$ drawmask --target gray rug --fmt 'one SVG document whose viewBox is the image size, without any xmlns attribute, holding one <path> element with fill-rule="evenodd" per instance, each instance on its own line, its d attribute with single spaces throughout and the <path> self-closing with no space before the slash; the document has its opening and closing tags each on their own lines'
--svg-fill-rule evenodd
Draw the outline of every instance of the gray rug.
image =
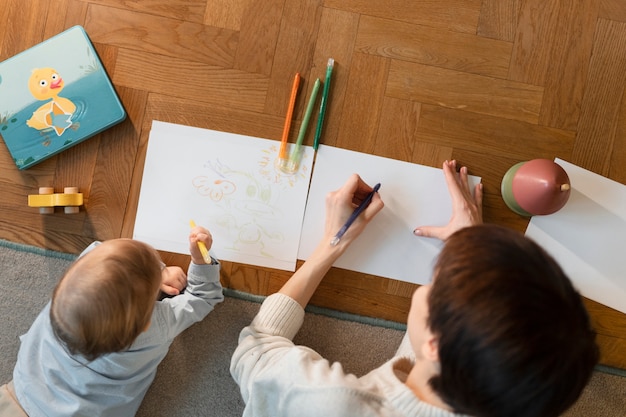
<svg viewBox="0 0 626 417">
<path fill-rule="evenodd" d="M 137 416 L 142 417 L 214 416 L 221 417 L 241 416 L 243 406 L 237 386 L 230 377 L 229 366 L 230 357 L 236 345 L 239 331 L 252 320 L 259 307 L 259 298 L 227 290 L 227 298 L 202 322 L 194 325 L 175 340 L 168 355 L 160 366 L 155 380 L 147 394 Z M 0 325 L 0 385 L 12 379 L 12 371 L 19 346 L 19 335 L 25 333 L 40 310 L 48 300 L 55 283 L 75 257 L 71 255 L 48 251 L 0 240 L 0 292 L 0 317 L 4 318 Z M 295 341 L 313 348 L 330 360 L 342 362 L 345 370 L 361 376 L 386 361 L 395 351 L 403 335 L 403 325 L 362 318 L 321 309 L 309 309 L 305 322 Z M 564 415 L 571 417 L 596 416 L 623 417 L 626 413 L 626 375 L 623 371 L 600 367 L 578 403 Z"/>
</svg>

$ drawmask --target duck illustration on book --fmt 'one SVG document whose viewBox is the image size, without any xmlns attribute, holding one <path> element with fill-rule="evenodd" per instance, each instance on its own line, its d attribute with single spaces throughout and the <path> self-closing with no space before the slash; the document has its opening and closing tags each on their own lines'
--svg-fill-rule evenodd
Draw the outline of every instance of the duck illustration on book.
<svg viewBox="0 0 626 417">
<path fill-rule="evenodd" d="M 59 73 L 53 68 L 40 68 L 34 69 L 28 83 L 28 86 L 31 93 L 37 100 L 51 100 L 40 106 L 26 122 L 29 127 L 39 130 L 53 129 L 59 137 L 72 125 L 72 116 L 76 108 L 75 104 L 70 100 L 58 95 L 63 90 L 64 84 L 63 80 Z"/>
<path fill-rule="evenodd" d="M 43 161 L 123 121 L 126 113 L 102 63 L 82 26 L 74 26 L 0 63 L 0 149 L 3 141 L 18 169 L 25 169 Z"/>
</svg>

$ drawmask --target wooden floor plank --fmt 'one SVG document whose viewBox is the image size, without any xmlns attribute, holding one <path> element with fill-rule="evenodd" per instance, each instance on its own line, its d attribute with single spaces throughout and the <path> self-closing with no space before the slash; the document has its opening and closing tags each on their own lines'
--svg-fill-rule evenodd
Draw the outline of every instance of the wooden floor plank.
<svg viewBox="0 0 626 417">
<path fill-rule="evenodd" d="M 393 280 L 389 280 L 387 290 L 386 292 L 387 294 L 401 297 L 405 299 L 407 298 L 411 298 L 416 289 L 420 286 L 419 285 L 406 282 L 399 281 Z"/>
<path fill-rule="evenodd" d="M 130 184 L 139 140 L 131 123 L 127 121 L 102 133 L 97 161 L 93 173 L 93 184 L 91 190 L 89 204 L 89 210 L 92 221 L 87 226 L 85 234 L 93 237 L 94 240 L 107 240 L 121 236 L 125 211 L 129 194 Z M 117 159 L 116 175 L 112 177 L 110 163 L 111 159 Z M 104 211 L 108 215 L 103 215 Z"/>
<path fill-rule="evenodd" d="M 441 168 L 443 164 L 443 161 L 448 161 L 453 159 L 453 148 L 449 146 L 445 146 L 422 141 L 418 139 L 419 134 L 416 134 L 415 142 L 413 148 L 413 153 L 410 162 L 432 167 Z"/>
<path fill-rule="evenodd" d="M 596 341 L 602 348 L 600 352 L 600 363 L 618 369 L 626 369 L 626 358 L 624 358 L 623 352 L 626 351 L 626 339 L 619 337 L 614 337 L 598 334 Z"/>
<path fill-rule="evenodd" d="M 606 19 L 611 20 L 626 22 L 626 8 L 624 4 L 623 0 L 600 0 L 600 6 L 599 17 Z"/>
<path fill-rule="evenodd" d="M 78 25 L 83 26 L 84 24 L 89 3 L 79 0 L 53 0 L 49 3 L 51 6 L 51 12 L 47 14 L 45 28 L 43 38 L 47 39 L 71 27 Z"/>
<path fill-rule="evenodd" d="M 626 31 L 626 23 L 599 19 L 595 36 L 595 45 L 593 50 L 589 72 L 589 77 L 583 98 L 577 136 L 572 156 L 572 163 L 605 176 L 609 174 L 611 153 L 621 101 L 626 87 Z"/>
<path fill-rule="evenodd" d="M 378 129 L 378 125 L 381 115 L 384 96 L 384 81 L 387 77 L 389 64 L 389 59 L 357 53 L 353 57 L 351 64 L 349 82 L 347 86 L 341 123 L 336 146 L 348 149 L 357 149 L 362 152 L 371 153 L 375 146 Z"/>
<path fill-rule="evenodd" d="M 55 0 L 53 4 L 54 12 L 48 14 L 46 20 L 44 33 L 43 36 L 45 40 L 65 30 L 68 26 L 66 25 L 67 15 L 71 13 L 70 8 L 70 4 L 74 5 L 73 0 Z M 83 2 L 82 7 L 86 11 L 87 4 Z M 79 23 L 82 24 L 83 20 Z"/>
<path fill-rule="evenodd" d="M 473 34 L 459 33 L 446 30 L 417 25 L 386 19 L 362 16 L 354 50 L 358 52 L 373 54 L 391 58 L 483 75 L 501 78 L 507 78 L 512 48 L 512 43 L 480 37 Z"/>
<path fill-rule="evenodd" d="M 198 23 L 202 23 L 204 19 L 204 15 L 207 3 L 207 0 L 174 0 L 176 1 L 166 0 L 131 1 L 125 0 L 89 0 L 89 3 L 97 4 L 122 9 L 175 19 Z"/>
<path fill-rule="evenodd" d="M 374 146 L 372 153 L 380 156 L 403 161 L 411 162 L 414 155 L 415 138 L 420 114 L 421 104 L 410 101 L 396 99 L 389 97 L 383 99 L 381 118 Z"/>
<path fill-rule="evenodd" d="M 225 274 L 226 284 L 231 288 L 236 288 L 242 291 L 253 294 L 268 294 L 268 289 L 271 273 L 268 271 L 239 264 L 232 264 L 229 273 Z"/>
<path fill-rule="evenodd" d="M 543 92 L 542 88 L 527 84 L 505 80 L 501 80 L 472 74 L 429 66 L 393 60 L 391 64 L 386 94 L 392 97 L 417 101 L 422 103 L 457 109 L 509 119 L 537 123 Z"/>
<path fill-rule="evenodd" d="M 423 105 L 421 113 L 417 135 L 418 140 L 451 147 L 456 150 L 467 148 L 490 155 L 513 158 L 522 161 L 535 158 L 544 158 L 553 159 L 557 157 L 570 160 L 575 136 L 574 132 L 544 127 L 514 120 L 506 120 L 495 117 L 488 117 L 465 111 L 444 108 L 431 105 Z"/>
<path fill-rule="evenodd" d="M 267 77 L 225 68 L 197 63 L 150 53 L 131 51 L 121 48 L 117 61 L 113 81 L 117 84 L 135 89 L 143 89 L 162 94 L 174 94 L 180 97 L 194 99 L 198 101 L 230 106 L 253 111 L 262 111 L 265 104 L 265 99 L 268 87 Z M 151 66 L 146 66 L 145 62 L 152 62 Z M 232 94 L 233 90 L 237 90 L 240 94 Z M 174 80 L 172 74 L 176 74 Z"/>
<path fill-rule="evenodd" d="M 205 12 L 203 22 L 204 25 L 211 26 L 239 31 L 242 29 L 242 20 L 244 12 L 249 6 L 250 0 L 211 0 L 210 8 L 208 4 L 205 7 Z"/>
<path fill-rule="evenodd" d="M 625 89 L 622 99 L 615 133 L 613 147 L 611 155 L 610 167 L 608 177 L 622 184 L 626 184 L 626 91 Z"/>
<path fill-rule="evenodd" d="M 182 123 L 187 125 L 233 133 L 276 140 L 281 140 L 284 118 L 283 117 L 248 111 L 237 107 L 227 107 L 210 103 L 199 103 L 191 99 L 182 99 L 171 96 L 158 94 L 150 94 L 147 106 L 146 121 L 157 120 L 174 123 Z"/>
<path fill-rule="evenodd" d="M 285 2 L 282 18 L 280 22 L 280 32 L 276 44 L 276 48 L 264 112 L 277 115 L 285 115 L 288 107 L 294 76 L 298 72 L 303 77 L 300 84 L 300 91 L 310 91 L 314 80 L 307 79 L 308 71 L 312 63 L 313 52 L 315 47 L 315 38 L 318 32 L 321 15 L 320 0 L 306 0 L 298 2 Z M 300 118 L 306 105 L 306 101 L 301 98 L 307 94 L 300 93 L 294 111 L 294 118 Z M 300 51 L 297 55 L 293 53 L 295 47 Z"/>
<path fill-rule="evenodd" d="M 519 12 L 522 0 L 483 0 L 480 13 L 477 32 L 479 36 L 511 42 L 514 41 Z"/>
<path fill-rule="evenodd" d="M 575 130 L 577 125 L 590 61 L 598 9 L 598 0 L 585 0 L 572 3 L 568 9 L 561 11 L 555 30 L 554 39 L 548 60 L 550 64 L 546 70 L 544 88 L 544 98 L 540 115 L 539 123 L 548 126 L 564 129 Z"/>
<path fill-rule="evenodd" d="M 553 46 L 559 19 L 561 2 L 538 0 L 520 0 L 522 1 L 511 61 L 509 79 L 520 82 L 543 86 L 548 68 L 552 64 L 549 60 Z"/>
<path fill-rule="evenodd" d="M 50 2 L 46 0 L 40 0 L 32 1 L 26 8 L 21 0 L 5 0 L 2 7 L 5 20 L 2 25 L 3 36 L 0 49 L 0 60 L 4 60 L 25 50 L 43 41 L 44 32 L 47 15 L 50 6 Z"/>
<path fill-rule="evenodd" d="M 4 171 L 0 178 L 0 185 L 2 189 L 2 198 L 0 204 L 0 225 L 0 238 L 20 242 L 19 235 L 15 236 L 9 231 L 15 227 L 31 224 L 40 218 L 37 208 L 28 207 L 28 195 L 38 194 L 39 187 L 45 187 L 54 186 L 56 163 L 55 157 L 39 165 L 36 170 L 25 173 L 14 169 L 15 165 L 13 161 L 4 151 L 0 156 L 0 169 Z"/>
<path fill-rule="evenodd" d="M 74 26 L 79 25 L 84 27 L 89 4 L 81 0 L 68 0 L 67 8 L 66 8 L 64 24 L 67 29 Z M 48 27 L 46 29 L 46 34 L 52 35 L 54 33 L 51 33 L 52 28 Z"/>
<path fill-rule="evenodd" d="M 0 24 L 0 59 L 4 59 L 10 57 L 12 52 L 7 52 L 5 56 L 3 51 L 4 47 L 4 44 L 9 42 L 9 38 L 8 31 L 10 29 L 9 25 L 5 24 Z M 9 7 L 2 7 L 0 10 L 0 22 L 9 22 Z"/>
<path fill-rule="evenodd" d="M 103 219 L 110 218 L 105 222 L 91 222 L 85 225 L 85 234 L 89 235 L 98 240 L 105 240 L 120 236 L 131 237 L 124 235 L 124 221 L 130 195 L 139 145 L 141 132 L 138 127 L 142 125 L 144 113 L 147 101 L 148 93 L 142 90 L 135 90 L 124 88 L 119 88 L 118 93 L 125 106 L 127 117 L 124 122 L 100 134 L 100 144 L 97 154 L 97 159 L 92 168 L 93 183 L 88 206 L 91 217 L 95 219 Z M 112 159 L 116 159 L 116 171 L 114 176 L 110 175 L 110 165 Z M 106 216 L 98 213 L 107 213 Z"/>
<path fill-rule="evenodd" d="M 239 43 L 237 48 L 234 69 L 270 76 L 272 68 L 277 41 L 280 30 L 280 22 L 284 4 L 284 0 L 268 0 L 264 1 L 249 1 L 248 6 L 243 13 L 241 26 Z"/>
<path fill-rule="evenodd" d="M 601 304 L 589 299 L 584 299 L 585 306 L 590 313 L 591 314 L 594 328 L 603 335 L 619 338 L 623 336 L 626 332 L 626 316 L 615 316 L 615 310 L 608 310 Z"/>
<path fill-rule="evenodd" d="M 188 22 L 109 7 L 91 5 L 88 10 L 85 26 L 93 42 L 106 43 L 130 50 L 160 54 L 179 59 L 232 68 L 239 34 L 235 31 L 207 26 L 198 23 Z"/>
<path fill-rule="evenodd" d="M 138 136 L 137 145 L 137 150 L 134 163 L 132 168 L 131 177 L 131 183 L 129 188 L 128 197 L 124 213 L 120 237 L 129 238 L 133 237 L 134 228 L 137 211 L 142 179 L 149 136 L 150 127 L 152 123 L 152 119 L 147 119 L 151 113 L 146 109 L 143 127 L 145 127 Z M 186 257 L 183 259 L 175 258 L 181 263 L 168 263 L 168 265 L 176 265 L 182 268 L 186 267 L 185 263 L 189 262 Z M 147 109 L 149 108 L 149 99 L 148 97 Z"/>
<path fill-rule="evenodd" d="M 408 8 L 405 0 L 370 1 L 364 0 L 324 0 L 325 7 L 359 13 L 363 15 L 374 16 L 455 31 L 475 34 L 481 5 L 481 0 L 442 0 L 438 1 L 422 0 L 411 1 Z"/>
</svg>

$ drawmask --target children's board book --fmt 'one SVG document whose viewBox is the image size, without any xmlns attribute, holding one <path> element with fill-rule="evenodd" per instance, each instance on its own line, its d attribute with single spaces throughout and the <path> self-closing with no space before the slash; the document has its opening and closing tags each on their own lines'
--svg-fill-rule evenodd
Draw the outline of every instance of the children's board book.
<svg viewBox="0 0 626 417">
<path fill-rule="evenodd" d="M 0 133 L 18 169 L 26 169 L 70 147 L 75 145 L 124 120 L 126 113 L 84 29 L 79 26 L 75 26 L 19 54 L 0 63 Z"/>
</svg>

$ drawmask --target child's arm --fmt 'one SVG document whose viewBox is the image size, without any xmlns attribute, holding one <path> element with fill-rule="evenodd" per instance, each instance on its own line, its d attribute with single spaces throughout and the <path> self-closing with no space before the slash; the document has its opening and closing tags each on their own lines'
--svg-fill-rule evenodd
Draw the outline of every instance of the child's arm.
<svg viewBox="0 0 626 417">
<path fill-rule="evenodd" d="M 223 301 L 222 287 L 220 281 L 220 264 L 213 257 L 210 264 L 206 263 L 198 246 L 198 242 L 203 242 L 209 250 L 212 245 L 212 237 L 208 230 L 202 227 L 194 227 L 189 236 L 189 245 L 191 260 L 186 276 L 187 284 L 184 290 L 180 295 L 170 298 L 166 298 L 159 302 L 156 308 L 162 316 L 168 328 L 168 332 L 172 338 L 187 328 L 192 324 L 202 320 L 219 302 Z"/>
<path fill-rule="evenodd" d="M 166 266 L 162 272 L 162 278 L 161 291 L 171 296 L 178 295 L 186 288 L 188 283 L 186 274 L 180 267 L 172 266 Z M 195 227 L 190 234 L 190 252 L 193 263 L 197 265 L 206 264 L 206 263 L 200 250 L 198 242 L 202 242 L 208 250 L 212 245 L 212 237 L 206 229 L 199 227 Z"/>
</svg>

